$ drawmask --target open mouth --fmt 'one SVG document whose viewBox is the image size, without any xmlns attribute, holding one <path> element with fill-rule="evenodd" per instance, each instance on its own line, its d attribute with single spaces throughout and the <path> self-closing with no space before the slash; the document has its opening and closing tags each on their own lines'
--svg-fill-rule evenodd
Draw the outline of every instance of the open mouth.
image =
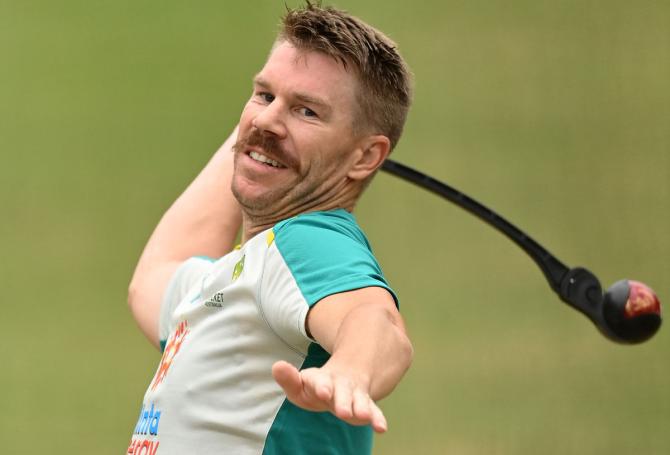
<svg viewBox="0 0 670 455">
<path fill-rule="evenodd" d="M 266 156 L 258 152 L 254 151 L 250 151 L 249 156 L 254 160 L 272 167 L 279 168 L 284 168 L 287 167 L 277 161 Z"/>
</svg>

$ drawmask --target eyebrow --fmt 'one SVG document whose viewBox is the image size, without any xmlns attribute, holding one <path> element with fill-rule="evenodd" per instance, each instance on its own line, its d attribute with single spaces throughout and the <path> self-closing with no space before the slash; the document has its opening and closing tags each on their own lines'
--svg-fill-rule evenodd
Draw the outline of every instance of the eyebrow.
<svg viewBox="0 0 670 455">
<path fill-rule="evenodd" d="M 305 103 L 321 107 L 321 108 L 330 112 L 332 109 L 330 104 L 325 100 L 321 98 L 315 96 L 300 92 L 293 92 L 292 95 L 294 98 L 304 103 Z M 271 84 L 261 77 L 262 76 L 257 75 L 253 80 L 254 84 L 262 88 L 266 89 L 271 90 Z"/>
</svg>

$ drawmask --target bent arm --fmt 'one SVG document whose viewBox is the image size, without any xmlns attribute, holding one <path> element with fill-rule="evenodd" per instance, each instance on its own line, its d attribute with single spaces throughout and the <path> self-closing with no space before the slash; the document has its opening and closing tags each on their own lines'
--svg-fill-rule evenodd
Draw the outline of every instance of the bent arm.
<svg viewBox="0 0 670 455">
<path fill-rule="evenodd" d="M 232 247 L 241 224 L 241 211 L 230 189 L 233 169 L 233 156 L 232 149 L 237 137 L 237 127 L 197 177 L 167 211 L 162 218 L 150 238 L 139 260 L 129 287 L 128 302 L 133 315 L 142 331 L 153 344 L 158 346 L 158 322 L 163 294 L 171 277 L 182 262 L 190 257 L 199 255 L 218 257 L 228 252 Z"/>
<path fill-rule="evenodd" d="M 412 346 L 407 336 L 404 325 L 391 296 L 384 288 L 370 287 L 326 297 L 310 310 L 308 318 L 308 329 L 314 339 L 333 355 L 323 367 L 298 371 L 288 363 L 278 362 L 273 369 L 274 377 L 287 393 L 288 398 L 297 405 L 309 410 L 319 411 L 328 410 L 341 419 L 353 424 L 372 424 L 375 431 L 382 432 L 387 430 L 386 420 L 375 402 L 390 394 L 410 366 L 413 354 Z"/>
</svg>

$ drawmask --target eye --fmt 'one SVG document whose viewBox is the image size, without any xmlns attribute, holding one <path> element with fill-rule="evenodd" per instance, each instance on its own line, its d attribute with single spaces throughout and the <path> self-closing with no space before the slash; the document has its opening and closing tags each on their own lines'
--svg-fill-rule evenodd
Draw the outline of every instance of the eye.
<svg viewBox="0 0 670 455">
<path fill-rule="evenodd" d="M 259 92 L 255 95 L 258 97 L 263 101 L 268 104 L 274 101 L 275 97 L 271 93 L 265 92 Z"/>
<path fill-rule="evenodd" d="M 302 115 L 306 117 L 314 118 L 318 118 L 318 114 L 312 110 L 306 107 L 302 107 L 298 109 L 298 112 Z"/>
</svg>

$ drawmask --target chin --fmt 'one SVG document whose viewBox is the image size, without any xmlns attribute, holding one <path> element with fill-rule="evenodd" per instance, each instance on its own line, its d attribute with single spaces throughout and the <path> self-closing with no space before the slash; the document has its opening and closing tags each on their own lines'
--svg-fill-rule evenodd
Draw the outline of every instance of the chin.
<svg viewBox="0 0 670 455">
<path fill-rule="evenodd" d="M 256 213 L 267 209 L 273 206 L 278 201 L 277 194 L 271 189 L 255 184 L 250 184 L 247 182 L 236 182 L 234 179 L 231 189 L 234 196 L 244 211 Z"/>
</svg>

